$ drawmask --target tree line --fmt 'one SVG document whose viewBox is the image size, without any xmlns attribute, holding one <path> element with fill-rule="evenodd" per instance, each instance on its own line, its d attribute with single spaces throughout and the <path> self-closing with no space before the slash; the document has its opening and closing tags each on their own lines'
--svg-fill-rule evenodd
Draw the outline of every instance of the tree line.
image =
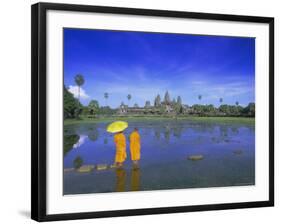
<svg viewBox="0 0 281 224">
<path fill-rule="evenodd" d="M 255 117 L 255 103 L 250 103 L 245 107 L 240 106 L 237 100 L 234 105 L 223 104 L 223 98 L 219 98 L 220 107 L 216 107 L 211 104 L 206 105 L 202 104 L 195 104 L 191 106 L 184 105 L 182 102 L 181 96 L 172 99 L 168 91 L 166 91 L 162 102 L 160 94 L 157 94 L 152 105 L 149 100 L 145 101 L 144 108 L 148 110 L 146 110 L 146 114 L 151 112 L 153 114 L 156 110 L 159 115 L 168 113 L 167 108 L 171 109 L 175 113 L 178 115 L 188 114 L 192 115 L 205 116 L 244 116 Z M 87 106 L 82 105 L 80 101 L 80 90 L 81 86 L 85 83 L 84 77 L 80 74 L 75 76 L 74 80 L 78 88 L 78 98 L 76 99 L 73 94 L 69 92 L 64 85 L 64 118 L 79 118 L 80 115 L 113 115 L 117 113 L 117 109 L 113 109 L 108 106 L 107 101 L 109 97 L 109 93 L 105 92 L 104 94 L 105 104 L 107 106 L 101 106 L 97 100 L 91 100 Z M 132 99 L 132 95 L 128 93 L 127 97 L 128 103 L 128 108 L 130 105 L 130 100 Z M 203 97 L 200 93 L 198 96 L 198 100 L 201 101 Z M 139 108 L 138 104 L 135 103 L 132 107 Z M 125 105 L 122 101 L 120 105 Z"/>
</svg>

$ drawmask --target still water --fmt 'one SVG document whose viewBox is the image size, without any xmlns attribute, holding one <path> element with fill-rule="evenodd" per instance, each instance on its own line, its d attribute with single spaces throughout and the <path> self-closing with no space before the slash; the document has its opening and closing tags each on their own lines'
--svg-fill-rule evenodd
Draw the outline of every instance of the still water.
<svg viewBox="0 0 281 224">
<path fill-rule="evenodd" d="M 171 121 L 155 121 L 129 122 L 129 128 L 124 132 L 127 138 L 127 146 L 129 145 L 128 137 L 134 127 L 138 127 L 141 138 L 141 158 L 138 170 L 131 165 L 129 148 L 127 147 L 127 159 L 122 169 L 109 168 L 105 170 L 94 170 L 90 172 L 81 173 L 69 168 L 73 168 L 75 159 L 80 158 L 82 165 L 92 165 L 105 164 L 110 165 L 114 163 L 115 147 L 112 134 L 106 132 L 107 122 L 85 124 L 65 125 L 64 130 L 64 194 L 75 194 L 98 193 L 125 191 L 160 190 L 165 189 L 195 188 L 255 185 L 255 134 L 254 125 L 236 123 L 231 124 L 195 122 L 191 121 Z M 196 161 L 189 160 L 188 157 L 193 155 L 202 155 L 203 159 Z"/>
</svg>

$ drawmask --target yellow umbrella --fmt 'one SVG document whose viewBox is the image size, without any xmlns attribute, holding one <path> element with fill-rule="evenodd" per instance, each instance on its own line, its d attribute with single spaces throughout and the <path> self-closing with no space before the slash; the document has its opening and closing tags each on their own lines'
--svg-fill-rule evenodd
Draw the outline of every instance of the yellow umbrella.
<svg viewBox="0 0 281 224">
<path fill-rule="evenodd" d="M 128 127 L 128 123 L 123 121 L 116 121 L 107 126 L 107 132 L 114 133 L 120 132 L 124 130 Z"/>
</svg>

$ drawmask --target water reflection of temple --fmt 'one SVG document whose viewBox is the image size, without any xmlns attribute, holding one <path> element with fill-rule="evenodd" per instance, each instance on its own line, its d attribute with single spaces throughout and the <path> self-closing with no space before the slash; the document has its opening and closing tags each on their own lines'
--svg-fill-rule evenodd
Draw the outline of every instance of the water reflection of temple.
<svg viewBox="0 0 281 224">
<path fill-rule="evenodd" d="M 170 133 L 171 135 L 170 130 L 171 132 L 170 128 L 171 127 L 166 126 L 164 130 L 164 137 L 167 142 L 169 142 L 170 138 Z"/>
</svg>

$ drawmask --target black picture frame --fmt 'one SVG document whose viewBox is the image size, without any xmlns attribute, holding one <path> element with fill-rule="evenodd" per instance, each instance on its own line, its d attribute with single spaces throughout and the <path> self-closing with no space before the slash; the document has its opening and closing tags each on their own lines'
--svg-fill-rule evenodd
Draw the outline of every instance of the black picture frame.
<svg viewBox="0 0 281 224">
<path fill-rule="evenodd" d="M 125 216 L 153 214 L 185 212 L 245 208 L 274 206 L 274 18 L 266 17 L 232 15 L 175 11 L 154 10 L 146 9 L 110 7 L 82 5 L 47 3 L 37 3 L 32 6 L 32 17 L 31 21 L 32 29 L 32 44 L 31 55 L 32 63 L 31 67 L 32 77 L 32 88 L 31 92 L 32 98 L 31 113 L 32 138 L 31 173 L 32 177 L 31 184 L 31 218 L 38 221 L 48 221 L 78 219 Z M 263 201 L 236 203 L 214 204 L 190 206 L 164 207 L 139 209 L 121 210 L 94 212 L 59 214 L 50 215 L 46 214 L 46 133 L 47 124 L 46 103 L 46 12 L 49 10 L 57 10 L 81 12 L 95 12 L 117 14 L 167 17 L 230 21 L 262 23 L 269 25 L 269 184 L 269 201 Z"/>
</svg>

